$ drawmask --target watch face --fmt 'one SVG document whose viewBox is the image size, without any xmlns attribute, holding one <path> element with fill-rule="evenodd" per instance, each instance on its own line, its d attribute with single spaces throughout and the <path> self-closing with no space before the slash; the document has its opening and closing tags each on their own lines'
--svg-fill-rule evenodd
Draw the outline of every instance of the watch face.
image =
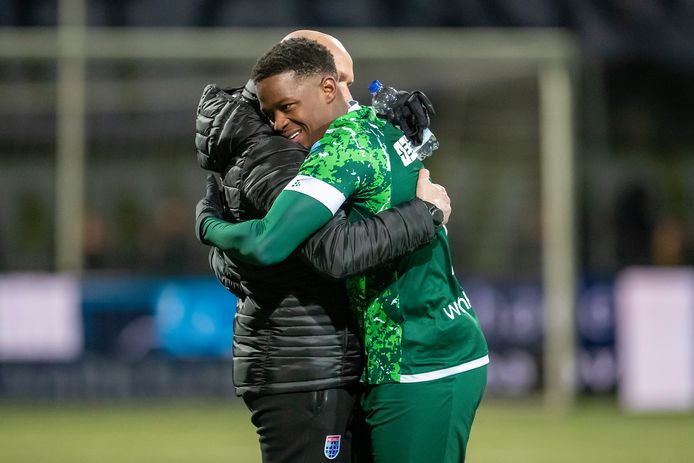
<svg viewBox="0 0 694 463">
<path fill-rule="evenodd" d="M 444 214 L 442 210 L 438 208 L 434 208 L 432 212 L 432 217 L 436 225 L 439 225 L 443 223 L 444 218 Z"/>
<path fill-rule="evenodd" d="M 443 212 L 441 209 L 437 208 L 436 209 L 434 212 L 434 223 L 435 221 L 437 225 L 441 225 L 443 222 Z"/>
</svg>

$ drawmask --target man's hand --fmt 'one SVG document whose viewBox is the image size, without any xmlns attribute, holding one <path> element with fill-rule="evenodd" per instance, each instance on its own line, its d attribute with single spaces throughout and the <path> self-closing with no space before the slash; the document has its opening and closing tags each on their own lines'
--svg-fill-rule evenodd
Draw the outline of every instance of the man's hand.
<svg viewBox="0 0 694 463">
<path fill-rule="evenodd" d="M 429 203 L 433 204 L 443 212 L 443 224 L 447 224 L 451 211 L 450 199 L 444 187 L 440 185 L 432 183 L 430 179 L 430 172 L 424 168 L 419 171 L 419 174 L 416 191 L 416 196 L 421 199 Z"/>
<path fill-rule="evenodd" d="M 435 114 L 433 106 L 428 98 L 423 92 L 419 91 L 408 92 L 404 91 L 398 91 L 398 98 L 393 106 L 393 112 L 391 122 L 399 127 L 413 144 L 418 145 L 422 143 L 424 130 L 430 126 L 430 116 Z"/>
<path fill-rule="evenodd" d="M 196 226 L 195 231 L 197 239 L 204 244 L 209 244 L 203 240 L 201 227 L 205 218 L 210 217 L 223 218 L 223 208 L 218 184 L 214 174 L 208 174 L 206 184 L 206 194 L 198 203 L 196 207 Z"/>
</svg>

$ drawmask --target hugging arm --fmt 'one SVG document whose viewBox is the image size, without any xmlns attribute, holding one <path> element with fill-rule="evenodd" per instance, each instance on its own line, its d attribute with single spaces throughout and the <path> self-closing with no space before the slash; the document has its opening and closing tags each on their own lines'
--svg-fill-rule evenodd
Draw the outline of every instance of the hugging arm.
<svg viewBox="0 0 694 463">
<path fill-rule="evenodd" d="M 233 256 L 252 263 L 268 265 L 283 260 L 309 235 L 317 229 L 316 233 L 303 243 L 300 254 L 306 262 L 320 273 L 332 278 L 342 278 L 363 272 L 407 253 L 430 241 L 435 235 L 436 225 L 430 212 L 432 205 L 417 198 L 358 222 L 350 223 L 344 210 L 340 209 L 331 220 L 329 210 L 312 198 L 292 191 L 281 193 L 290 199 L 284 199 L 272 209 L 285 204 L 282 211 L 269 214 L 265 219 L 234 224 L 222 221 L 222 207 L 216 180 L 209 174 L 207 184 L 207 195 L 198 203 L 196 230 L 199 239 L 206 244 L 211 244 L 230 252 Z M 264 206 L 269 210 L 272 202 Z"/>
<path fill-rule="evenodd" d="M 309 238 L 301 247 L 301 254 L 305 261 L 322 275 L 335 279 L 341 279 L 364 272 L 413 251 L 432 240 L 435 235 L 436 227 L 427 204 L 421 200 L 417 198 L 382 212 L 373 217 L 349 224 L 346 212 L 341 208 L 332 219 Z"/>
</svg>

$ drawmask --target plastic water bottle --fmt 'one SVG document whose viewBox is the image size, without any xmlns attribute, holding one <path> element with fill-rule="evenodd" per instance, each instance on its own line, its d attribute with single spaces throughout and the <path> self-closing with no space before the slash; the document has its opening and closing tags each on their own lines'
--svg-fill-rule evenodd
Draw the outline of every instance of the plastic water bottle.
<svg viewBox="0 0 694 463">
<path fill-rule="evenodd" d="M 393 107 L 398 97 L 397 90 L 392 87 L 385 87 L 379 80 L 374 80 L 368 87 L 369 91 L 372 95 L 372 105 L 377 114 L 385 116 L 389 119 L 393 119 Z M 432 155 L 434 150 L 438 149 L 439 143 L 435 135 L 427 128 L 423 130 L 422 144 L 414 146 L 414 151 L 420 161 Z"/>
</svg>

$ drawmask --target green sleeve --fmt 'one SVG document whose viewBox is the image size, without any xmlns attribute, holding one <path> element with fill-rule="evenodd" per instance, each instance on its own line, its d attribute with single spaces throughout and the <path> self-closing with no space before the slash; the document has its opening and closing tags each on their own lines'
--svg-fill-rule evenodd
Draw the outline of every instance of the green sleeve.
<svg viewBox="0 0 694 463">
<path fill-rule="evenodd" d="M 211 217 L 205 219 L 202 226 L 202 238 L 207 242 L 239 259 L 258 265 L 271 265 L 283 261 L 304 241 L 332 218 L 332 212 L 317 200 L 304 194 L 292 191 L 282 191 L 265 217 L 260 220 L 253 220 L 232 224 L 223 220 Z"/>
</svg>

